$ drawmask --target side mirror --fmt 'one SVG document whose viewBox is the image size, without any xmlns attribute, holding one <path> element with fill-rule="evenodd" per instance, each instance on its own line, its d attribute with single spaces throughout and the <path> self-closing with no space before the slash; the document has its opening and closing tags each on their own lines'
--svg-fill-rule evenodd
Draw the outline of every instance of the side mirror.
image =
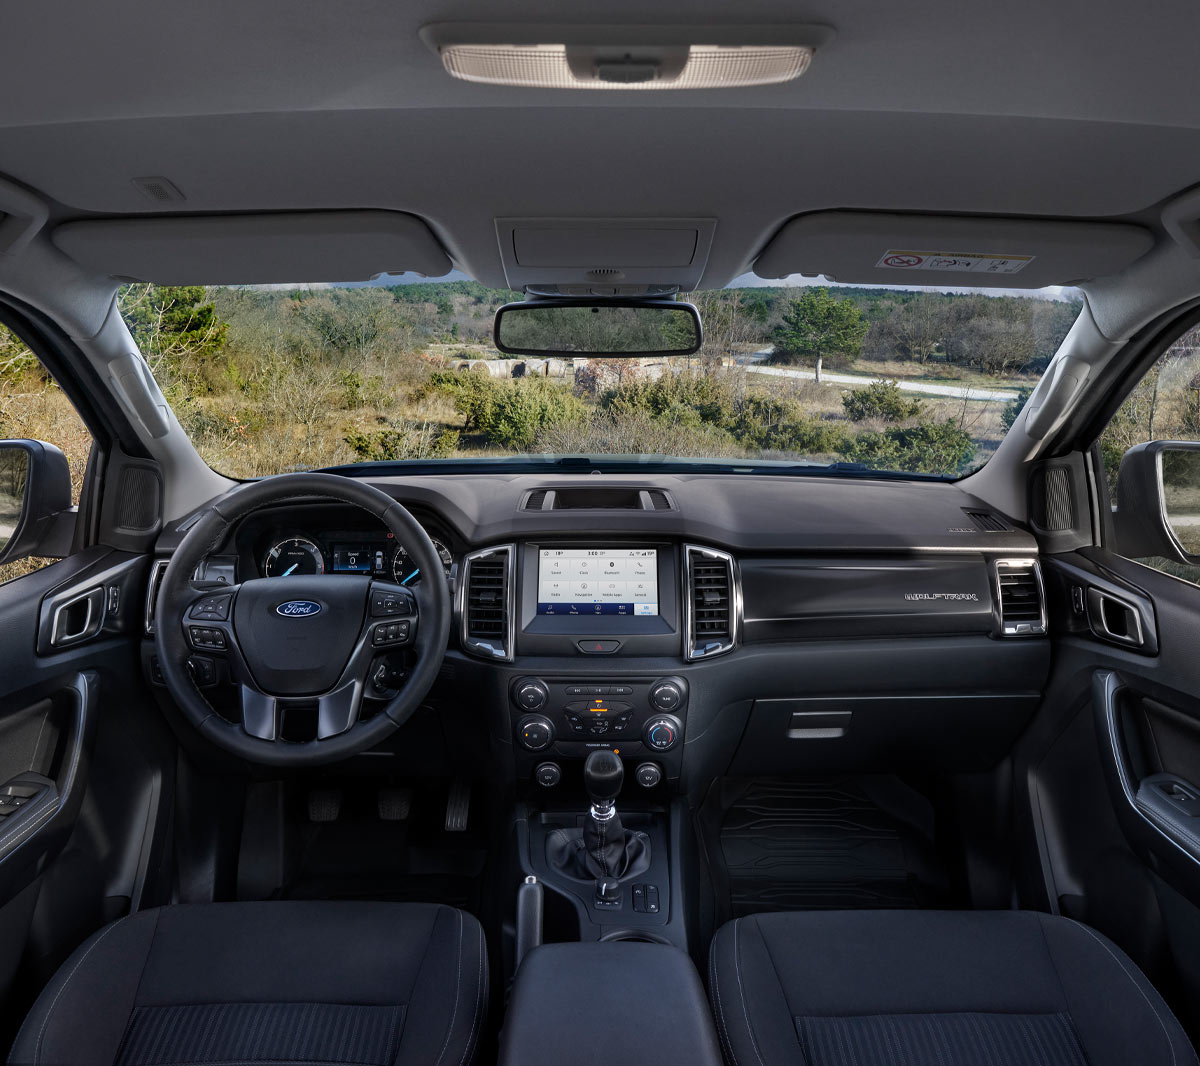
<svg viewBox="0 0 1200 1066">
<path fill-rule="evenodd" d="M 1121 554 L 1133 558 L 1160 557 L 1188 565 L 1200 565 L 1200 442 L 1174 441 L 1152 441 L 1132 447 L 1122 456 L 1117 479 L 1117 505 L 1114 517 L 1117 546 Z"/>
<path fill-rule="evenodd" d="M 0 444 L 0 565 L 32 555 L 62 557 L 68 554 L 74 530 L 75 513 L 72 507 L 70 472 L 66 458 L 60 450 L 52 445 L 34 440 L 2 440 Z"/>
</svg>

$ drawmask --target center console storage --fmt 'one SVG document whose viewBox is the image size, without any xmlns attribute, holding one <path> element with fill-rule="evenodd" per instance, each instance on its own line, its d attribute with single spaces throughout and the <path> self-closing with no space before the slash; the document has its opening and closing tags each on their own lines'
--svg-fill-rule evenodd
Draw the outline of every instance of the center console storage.
<svg viewBox="0 0 1200 1066">
<path fill-rule="evenodd" d="M 532 949 L 518 968 L 501 1040 L 500 1066 L 583 1066 L 601 1062 L 633 1066 L 722 1066 L 722 1057 L 704 989 L 691 959 L 677 948 L 653 943 L 551 943 Z"/>
</svg>

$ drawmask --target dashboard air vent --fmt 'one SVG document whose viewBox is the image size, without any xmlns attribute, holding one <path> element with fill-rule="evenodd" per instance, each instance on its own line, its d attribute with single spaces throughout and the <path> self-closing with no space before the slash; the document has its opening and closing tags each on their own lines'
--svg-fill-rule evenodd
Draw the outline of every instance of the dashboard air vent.
<svg viewBox="0 0 1200 1066">
<path fill-rule="evenodd" d="M 169 564 L 169 560 L 160 559 L 153 562 L 148 583 L 144 614 L 144 633 L 148 636 L 155 634 L 155 619 L 158 597 L 163 577 Z"/>
<path fill-rule="evenodd" d="M 1012 532 L 1011 527 L 992 511 L 980 510 L 966 510 L 966 514 L 981 532 Z"/>
<path fill-rule="evenodd" d="M 622 510 L 663 511 L 675 510 L 675 506 L 667 492 L 661 489 L 641 490 L 630 487 L 594 488 L 590 487 L 567 486 L 556 489 L 539 489 L 530 491 L 521 506 L 521 510 L 528 511 L 591 510 L 603 511 Z"/>
<path fill-rule="evenodd" d="M 1038 561 L 1030 559 L 996 560 L 995 566 L 997 581 L 996 586 L 1002 633 L 1006 636 L 1019 636 L 1040 635 L 1046 633 L 1046 615 L 1043 585 Z"/>
<path fill-rule="evenodd" d="M 549 494 L 549 490 L 544 489 L 533 491 L 527 495 L 523 510 L 542 510 L 546 503 L 547 498 Z"/>
<path fill-rule="evenodd" d="M 656 489 L 650 490 L 646 493 L 650 503 L 650 509 L 655 510 L 671 510 L 672 506 L 671 502 L 667 494 L 661 490 Z"/>
<path fill-rule="evenodd" d="M 730 651 L 736 642 L 739 618 L 740 597 L 734 560 L 728 553 L 704 547 L 685 546 L 686 598 L 685 637 L 687 658 L 694 660 Z"/>
<path fill-rule="evenodd" d="M 511 545 L 471 553 L 464 558 L 461 591 L 462 642 L 465 650 L 496 660 L 511 661 L 513 654 L 514 621 L 513 598 L 513 569 L 514 551 Z"/>
</svg>

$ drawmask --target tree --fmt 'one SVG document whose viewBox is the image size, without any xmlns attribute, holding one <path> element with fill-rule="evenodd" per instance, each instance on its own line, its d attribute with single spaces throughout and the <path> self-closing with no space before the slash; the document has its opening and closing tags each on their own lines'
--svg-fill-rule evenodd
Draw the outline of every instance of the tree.
<svg viewBox="0 0 1200 1066">
<path fill-rule="evenodd" d="M 836 355 L 848 360 L 858 357 L 868 327 L 860 309 L 852 300 L 834 298 L 826 288 L 808 288 L 798 298 L 791 300 L 781 323 L 774 332 L 775 358 L 780 361 L 791 362 L 811 359 L 815 360 L 816 379 L 819 383 L 823 359 L 827 355 Z"/>
</svg>

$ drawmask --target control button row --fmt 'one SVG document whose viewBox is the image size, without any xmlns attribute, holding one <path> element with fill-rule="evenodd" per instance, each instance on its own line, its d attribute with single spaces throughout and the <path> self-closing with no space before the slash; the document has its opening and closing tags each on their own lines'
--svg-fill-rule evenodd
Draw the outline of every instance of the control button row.
<svg viewBox="0 0 1200 1066">
<path fill-rule="evenodd" d="M 408 596 L 400 593 L 377 589 L 372 591 L 371 600 L 371 617 L 387 617 L 399 615 L 413 615 L 412 603 Z"/>
<path fill-rule="evenodd" d="M 211 649 L 222 650 L 226 649 L 225 635 L 222 630 L 192 626 L 189 630 L 192 646 L 198 649 Z"/>
<path fill-rule="evenodd" d="M 623 685 L 600 685 L 566 685 L 564 691 L 567 696 L 624 695 L 632 695 L 633 690 L 631 686 Z"/>
<path fill-rule="evenodd" d="M 660 910 L 659 886 L 651 884 L 634 884 L 633 889 L 633 910 L 638 913 L 658 914 Z"/>
<path fill-rule="evenodd" d="M 588 713 L 594 715 L 620 715 L 633 711 L 632 704 L 621 702 L 606 703 L 602 701 L 594 701 L 592 702 L 572 702 L 564 705 L 564 712 L 578 714 Z"/>
<path fill-rule="evenodd" d="M 573 732 L 580 734 L 589 734 L 599 736 L 607 735 L 611 731 L 618 732 L 628 727 L 632 716 L 631 712 L 615 718 L 607 718 L 603 717 L 584 719 L 575 714 L 568 712 L 565 716 Z"/>
<path fill-rule="evenodd" d="M 402 643 L 408 639 L 410 634 L 410 623 L 406 621 L 378 625 L 373 629 L 371 644 L 376 647 Z"/>
<path fill-rule="evenodd" d="M 196 601 L 190 608 L 188 617 L 193 620 L 208 621 L 226 621 L 228 618 L 232 595 L 227 593 L 208 596 Z"/>
</svg>

